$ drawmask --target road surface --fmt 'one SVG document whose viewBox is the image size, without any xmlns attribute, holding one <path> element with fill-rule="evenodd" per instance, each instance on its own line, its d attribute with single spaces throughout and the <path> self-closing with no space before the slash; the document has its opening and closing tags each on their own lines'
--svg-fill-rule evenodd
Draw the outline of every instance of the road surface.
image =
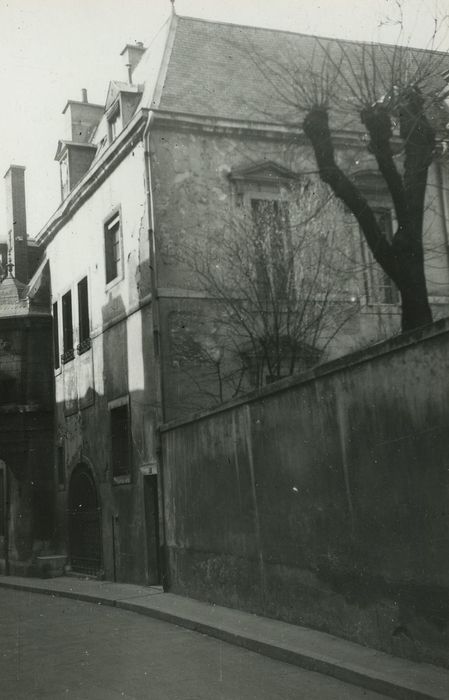
<svg viewBox="0 0 449 700">
<path fill-rule="evenodd" d="M 385 697 L 257 654 L 162 621 L 105 606 L 31 593 L 0 589 L 0 699 L 7 700 L 69 699 L 74 700 L 344 700 L 380 700 Z"/>
</svg>

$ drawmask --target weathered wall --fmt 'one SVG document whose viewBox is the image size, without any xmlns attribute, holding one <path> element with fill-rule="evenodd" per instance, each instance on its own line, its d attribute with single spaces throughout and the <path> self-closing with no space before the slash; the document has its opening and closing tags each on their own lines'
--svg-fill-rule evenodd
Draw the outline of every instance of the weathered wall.
<svg viewBox="0 0 449 700">
<path fill-rule="evenodd" d="M 61 298 L 68 290 L 72 291 L 75 357 L 55 371 L 56 409 L 56 444 L 62 451 L 64 459 L 63 472 L 57 495 L 56 541 L 58 550 L 69 554 L 67 512 L 72 473 L 79 464 L 87 465 L 95 481 L 101 514 L 102 564 L 106 578 L 139 583 L 155 583 L 155 574 L 148 565 L 147 539 L 148 533 L 143 495 L 144 478 L 156 467 L 154 436 L 158 404 L 154 364 L 152 313 L 149 274 L 149 249 L 143 171 L 143 152 L 140 144 L 120 164 L 58 233 L 47 249 L 52 281 L 52 302 L 58 302 L 61 314 Z M 129 483 L 114 483 L 111 466 L 110 402 L 126 398 L 129 402 L 131 445 L 131 467 Z M 116 280 L 106 285 L 103 221 L 119 208 L 121 214 L 123 271 Z M 91 347 L 81 354 L 76 351 L 79 341 L 77 284 L 86 275 L 88 279 Z"/>
<path fill-rule="evenodd" d="M 212 398 L 207 391 L 198 392 L 198 367 L 193 359 L 190 364 L 180 357 L 176 347 L 181 340 L 182 318 L 186 317 L 185 344 L 215 344 L 217 314 L 212 314 L 197 276 L 182 260 L 193 246 L 208 247 L 241 219 L 243 206 L 228 175 L 232 169 L 247 167 L 268 160 L 299 173 L 315 172 L 316 166 L 311 148 L 302 144 L 292 146 L 291 139 L 278 135 L 262 135 L 258 131 L 223 129 L 177 131 L 159 125 L 152 134 L 151 162 L 154 194 L 154 212 L 158 265 L 157 269 L 161 323 L 162 354 L 165 375 L 164 392 L 166 418 L 171 419 L 191 410 L 195 403 L 212 404 L 217 393 L 215 384 L 211 382 Z M 326 359 L 333 358 L 398 332 L 400 325 L 400 310 L 397 304 L 366 304 L 359 232 L 357 225 L 344 220 L 338 244 L 348 269 L 344 287 L 347 297 L 356 300 L 354 313 L 326 350 Z M 429 290 L 436 318 L 448 313 L 447 300 L 449 284 L 446 231 L 442 214 L 442 204 L 437 169 L 433 168 L 430 174 L 426 208 L 425 241 Z M 340 152 L 339 157 L 348 173 L 376 168 L 364 149 L 353 146 Z M 385 200 L 379 199 L 375 204 L 385 206 Z M 215 257 L 220 265 L 220 250 Z"/>
<path fill-rule="evenodd" d="M 449 615 L 449 509 L 448 505 L 449 403 L 449 322 L 442 321 L 423 331 L 394 339 L 323 366 L 304 376 L 283 381 L 247 399 L 186 421 L 166 425 L 162 432 L 164 473 L 167 555 L 171 591 L 325 630 L 392 653 L 449 665 Z"/>
<path fill-rule="evenodd" d="M 30 571 L 33 564 L 33 557 L 52 539 L 53 469 L 53 398 L 51 318 L 30 317 L 0 318 L 0 460 L 3 464 L 4 500 L 2 511 L 4 518 L 2 530 L 6 533 L 0 540 L 0 571 L 5 571 L 8 558 L 10 572 L 22 574 Z"/>
</svg>

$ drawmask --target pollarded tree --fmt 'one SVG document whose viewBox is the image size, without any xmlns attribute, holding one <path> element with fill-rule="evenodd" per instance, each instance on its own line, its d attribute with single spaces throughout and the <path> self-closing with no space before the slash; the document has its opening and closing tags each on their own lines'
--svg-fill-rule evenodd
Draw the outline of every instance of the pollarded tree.
<svg viewBox="0 0 449 700">
<path fill-rule="evenodd" d="M 449 119 L 445 98 L 449 73 L 449 60 L 447 54 L 431 50 L 419 50 L 398 45 L 366 44 L 314 38 L 314 49 L 301 56 L 300 48 L 296 54 L 274 60 L 255 54 L 255 60 L 266 81 L 275 86 L 280 100 L 296 108 L 305 134 L 313 148 L 319 175 L 356 218 L 374 258 L 398 288 L 401 299 L 403 332 L 432 322 L 432 315 L 428 298 L 424 266 L 423 227 L 428 172 L 440 142 L 448 136 L 446 126 Z M 342 164 L 338 149 L 344 148 L 344 135 L 365 133 L 365 144 L 388 188 L 394 208 L 397 226 L 392 238 L 388 240 L 368 199 Z"/>
<path fill-rule="evenodd" d="M 219 402 L 229 397 L 308 368 L 320 360 L 327 346 L 350 317 L 359 312 L 359 306 L 350 292 L 351 273 L 338 241 L 338 231 L 344 218 L 343 207 L 318 177 L 301 177 L 273 199 L 252 199 L 250 205 L 233 212 L 225 229 L 202 240 L 196 245 L 182 245 L 178 251 L 179 259 L 191 269 L 210 300 L 207 323 L 184 319 L 182 324 L 187 332 L 176 337 L 175 348 L 178 364 L 191 378 L 197 393 L 214 397 Z M 194 371 L 193 364 L 202 371 Z"/>
</svg>

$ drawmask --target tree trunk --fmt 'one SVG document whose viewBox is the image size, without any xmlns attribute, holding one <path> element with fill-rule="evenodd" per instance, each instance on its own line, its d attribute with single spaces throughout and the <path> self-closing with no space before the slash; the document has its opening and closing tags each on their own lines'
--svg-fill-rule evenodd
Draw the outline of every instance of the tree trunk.
<svg viewBox="0 0 449 700">
<path fill-rule="evenodd" d="M 401 328 L 402 332 L 409 331 L 431 323 L 432 321 L 432 314 L 429 303 L 425 277 L 423 261 L 413 261 L 413 264 L 409 264 L 401 276 L 402 278 L 398 285 L 401 297 L 401 307 L 402 311 Z"/>
</svg>

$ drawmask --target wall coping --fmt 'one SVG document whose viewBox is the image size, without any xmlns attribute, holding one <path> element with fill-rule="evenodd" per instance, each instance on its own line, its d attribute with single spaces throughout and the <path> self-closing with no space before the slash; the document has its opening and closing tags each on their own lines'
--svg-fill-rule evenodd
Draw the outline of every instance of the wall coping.
<svg viewBox="0 0 449 700">
<path fill-rule="evenodd" d="M 215 407 L 201 410 L 184 417 L 163 423 L 158 427 L 161 433 L 169 432 L 179 427 L 203 420 L 220 413 L 226 412 L 243 405 L 253 403 L 261 399 L 281 393 L 311 382 L 322 377 L 343 372 L 352 367 L 372 361 L 437 337 L 449 334 L 449 317 L 433 322 L 433 323 L 373 344 L 369 346 L 321 364 L 308 371 L 282 379 L 246 395 L 225 402 Z"/>
</svg>

